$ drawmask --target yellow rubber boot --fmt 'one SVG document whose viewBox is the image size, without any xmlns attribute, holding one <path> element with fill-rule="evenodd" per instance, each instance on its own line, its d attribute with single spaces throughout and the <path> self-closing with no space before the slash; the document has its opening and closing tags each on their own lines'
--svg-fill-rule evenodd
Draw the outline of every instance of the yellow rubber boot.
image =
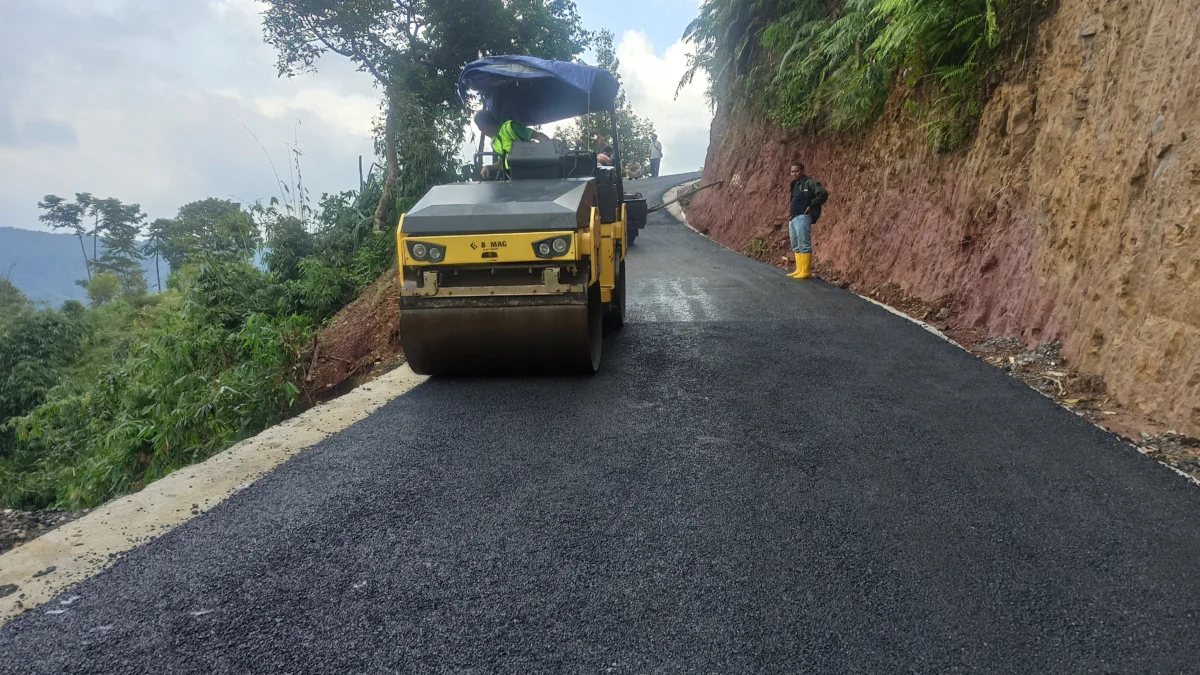
<svg viewBox="0 0 1200 675">
<path fill-rule="evenodd" d="M 790 277 L 797 279 L 807 279 L 811 277 L 811 254 L 796 254 L 797 271 Z"/>
<path fill-rule="evenodd" d="M 791 273 L 787 275 L 790 278 L 797 278 L 797 276 L 801 271 L 801 254 L 795 253 L 795 257 L 796 269 Z"/>
</svg>

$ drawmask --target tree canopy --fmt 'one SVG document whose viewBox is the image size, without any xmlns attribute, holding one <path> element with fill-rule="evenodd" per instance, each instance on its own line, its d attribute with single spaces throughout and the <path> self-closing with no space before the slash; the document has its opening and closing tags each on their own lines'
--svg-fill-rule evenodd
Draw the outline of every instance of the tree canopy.
<svg viewBox="0 0 1200 675">
<path fill-rule="evenodd" d="M 468 118 L 457 96 L 457 76 L 464 65 L 482 56 L 501 54 L 529 54 L 551 59 L 568 59 L 580 52 L 586 40 L 574 2 L 565 0 L 267 0 L 263 36 L 277 50 L 279 76 L 290 76 L 313 70 L 321 57 L 329 52 L 348 58 L 364 71 L 370 73 L 384 91 L 386 115 L 380 145 L 387 162 L 388 176 L 375 215 L 375 229 L 381 229 L 390 218 L 398 186 L 402 202 L 418 199 L 431 184 L 454 179 L 453 162 Z"/>
<path fill-rule="evenodd" d="M 114 198 L 94 200 L 93 207 L 98 215 L 98 228 L 103 238 L 103 251 L 93 262 L 93 271 L 100 273 L 111 273 L 118 279 L 122 295 L 138 295 L 146 292 L 146 285 L 141 262 L 143 255 L 138 238 L 141 232 L 141 224 L 146 217 L 139 204 L 125 204 Z"/>
<path fill-rule="evenodd" d="M 73 202 L 56 195 L 47 195 L 38 205 L 44 212 L 38 219 L 53 229 L 68 229 L 78 238 L 84 259 L 87 280 L 76 283 L 86 287 L 96 273 L 108 272 L 116 276 L 125 295 L 145 294 L 146 287 L 141 262 L 143 257 L 142 248 L 138 240 L 145 217 L 139 204 L 126 204 L 115 198 L 97 198 L 86 192 L 76 194 Z M 90 235 L 93 240 L 92 253 L 90 259 L 83 238 Z M 92 218 L 93 227 L 89 230 L 83 222 L 85 217 Z"/>
<path fill-rule="evenodd" d="M 159 261 L 165 252 L 166 240 L 172 223 L 170 219 L 159 218 L 149 224 L 146 231 L 147 238 L 142 245 L 141 252 L 145 257 L 153 256 L 155 263 L 156 282 L 157 292 L 162 292 L 161 272 Z"/>
<path fill-rule="evenodd" d="M 98 272 L 86 285 L 87 293 L 89 300 L 93 306 L 97 307 L 105 305 L 117 298 L 122 289 L 121 282 L 118 276 L 111 272 Z"/>
<path fill-rule="evenodd" d="M 39 216 L 38 220 L 56 230 L 67 229 L 76 236 L 80 244 L 85 264 L 85 270 L 89 280 L 92 272 L 92 264 L 88 257 L 83 242 L 83 238 L 87 233 L 87 229 L 83 223 L 83 218 L 92 203 L 92 196 L 88 193 L 76 193 L 74 202 L 70 202 L 57 195 L 47 195 L 37 206 L 45 212 Z"/>
<path fill-rule="evenodd" d="M 176 217 L 165 224 L 160 224 L 163 233 L 162 255 L 173 269 L 178 269 L 186 264 L 207 260 L 250 261 L 260 242 L 259 230 L 249 213 L 242 209 L 240 204 L 228 200 L 210 198 L 186 204 L 180 208 Z"/>
</svg>

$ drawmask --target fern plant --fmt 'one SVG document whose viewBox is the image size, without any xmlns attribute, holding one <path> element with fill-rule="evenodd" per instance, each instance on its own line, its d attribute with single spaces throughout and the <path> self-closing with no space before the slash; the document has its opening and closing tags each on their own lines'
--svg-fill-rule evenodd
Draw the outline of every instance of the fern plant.
<svg viewBox="0 0 1200 675">
<path fill-rule="evenodd" d="M 685 82 L 699 69 L 707 69 L 717 89 L 738 100 L 754 99 L 766 116 L 787 128 L 809 127 L 814 131 L 844 132 L 867 126 L 881 115 L 893 85 L 900 81 L 910 88 L 930 88 L 936 93 L 920 113 L 932 147 L 942 152 L 965 143 L 982 111 L 989 87 L 1017 48 L 1018 38 L 1029 34 L 1049 0 L 725 0 L 706 0 L 684 37 L 697 44 L 697 54 Z M 747 56 L 755 62 L 749 77 L 742 77 Z M 755 38 L 764 49 L 756 51 Z"/>
</svg>

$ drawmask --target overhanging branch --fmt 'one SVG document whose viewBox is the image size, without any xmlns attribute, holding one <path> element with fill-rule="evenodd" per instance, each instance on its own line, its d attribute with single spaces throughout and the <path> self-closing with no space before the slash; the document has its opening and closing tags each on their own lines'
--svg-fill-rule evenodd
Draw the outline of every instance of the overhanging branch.
<svg viewBox="0 0 1200 675">
<path fill-rule="evenodd" d="M 362 50 L 355 39 L 351 38 L 349 42 L 349 49 L 337 46 L 312 20 L 306 17 L 301 19 L 306 29 L 330 51 L 360 63 L 386 88 L 390 85 L 390 79 L 385 76 L 379 68 Z"/>
</svg>

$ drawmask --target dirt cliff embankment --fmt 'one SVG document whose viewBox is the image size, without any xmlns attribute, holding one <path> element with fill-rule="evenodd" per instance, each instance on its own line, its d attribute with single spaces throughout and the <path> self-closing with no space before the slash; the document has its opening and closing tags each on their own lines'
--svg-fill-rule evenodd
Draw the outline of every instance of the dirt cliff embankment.
<svg viewBox="0 0 1200 675">
<path fill-rule="evenodd" d="M 768 122 L 721 107 L 714 120 L 704 181 L 723 179 L 725 187 L 697 194 L 688 213 L 694 225 L 731 248 L 762 250 L 765 241 L 778 261 L 786 251 L 786 166 L 800 158 L 833 194 L 813 237 L 817 266 L 858 284 L 896 283 L 906 292 L 931 302 L 950 302 L 958 322 L 997 335 L 1018 335 L 1031 346 L 1059 339 L 1072 366 L 1104 377 L 1111 396 L 1187 434 L 1200 435 L 1200 0 L 1140 0 L 1133 2 L 1062 0 L 1057 11 L 1043 23 L 1028 70 L 997 88 L 986 108 L 977 136 L 967 149 L 944 157 L 929 152 L 920 126 L 903 110 L 904 92 L 895 93 L 882 120 L 855 137 L 817 138 L 786 134 Z"/>
</svg>

